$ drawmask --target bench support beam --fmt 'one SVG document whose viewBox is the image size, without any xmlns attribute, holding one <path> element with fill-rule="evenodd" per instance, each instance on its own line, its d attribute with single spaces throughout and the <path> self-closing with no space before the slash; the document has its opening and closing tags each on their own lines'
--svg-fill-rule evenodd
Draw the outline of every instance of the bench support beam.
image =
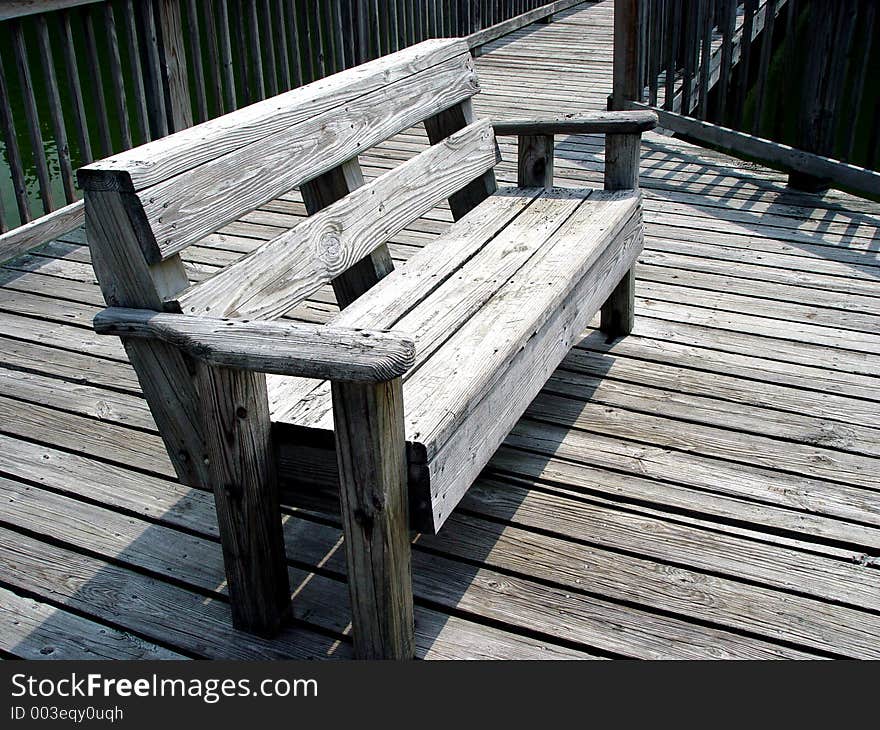
<svg viewBox="0 0 880 730">
<path fill-rule="evenodd" d="M 266 636 L 276 634 L 290 613 L 290 589 L 286 564 L 265 375 L 196 362 L 195 366 L 197 389 L 201 400 L 206 447 L 205 462 L 214 494 L 233 618 L 235 628 Z"/>
<path fill-rule="evenodd" d="M 424 124 L 431 144 L 436 144 L 458 131 L 477 121 L 470 98 L 464 101 L 425 120 Z M 457 221 L 498 190 L 494 169 L 486 172 L 449 198 L 449 202 L 453 218 Z"/>
<path fill-rule="evenodd" d="M 265 552 L 266 545 L 281 545 L 281 521 L 273 470 L 265 468 L 265 444 L 270 425 L 264 376 L 195 364 L 173 345 L 154 339 L 122 338 L 129 360 L 134 368 L 179 479 L 191 487 L 212 488 L 217 496 L 217 510 L 235 626 L 267 636 L 278 628 L 289 605 L 289 592 L 283 549 Z M 106 301 L 109 305 L 162 311 L 164 298 L 174 296 L 188 283 L 182 265 L 177 255 L 158 265 L 147 265 L 139 236 L 145 235 L 128 192 L 85 189 L 86 232 L 94 267 Z M 260 560 L 260 565 L 244 564 L 247 555 Z M 236 404 L 230 416 L 231 402 L 223 399 L 234 394 Z M 234 414 L 240 405 L 246 412 L 244 419 Z"/>
<path fill-rule="evenodd" d="M 518 187 L 543 187 L 549 189 L 553 186 L 554 166 L 554 134 L 528 134 L 518 136 Z"/>
<path fill-rule="evenodd" d="M 605 190 L 639 189 L 640 134 L 607 134 L 605 150 Z M 634 302 L 635 280 L 634 269 L 630 269 L 622 278 L 601 308 L 600 329 L 611 337 L 615 337 L 630 334 L 634 326 L 635 300 Z"/>
<path fill-rule="evenodd" d="M 402 384 L 400 378 L 376 384 L 332 383 L 332 395 L 337 456 L 340 478 L 340 498 L 353 620 L 353 637 L 356 655 L 364 659 L 408 659 L 414 656 L 415 647 L 404 428 Z"/>
<path fill-rule="evenodd" d="M 364 185 L 363 173 L 357 158 L 353 158 L 345 163 L 302 185 L 301 191 L 307 212 L 312 215 L 344 197 L 354 190 Z M 354 264 L 344 273 L 333 280 L 332 284 L 340 308 L 345 308 L 393 270 L 394 266 L 387 245 L 383 244 L 369 256 Z"/>
</svg>

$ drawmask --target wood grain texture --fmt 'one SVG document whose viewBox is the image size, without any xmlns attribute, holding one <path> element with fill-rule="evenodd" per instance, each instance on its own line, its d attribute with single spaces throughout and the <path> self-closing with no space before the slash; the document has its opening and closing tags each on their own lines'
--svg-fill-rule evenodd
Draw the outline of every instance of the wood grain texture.
<svg viewBox="0 0 880 730">
<path fill-rule="evenodd" d="M 424 120 L 425 129 L 432 145 L 440 144 L 448 137 L 475 123 L 476 119 L 471 98 L 461 102 Z M 460 219 L 497 190 L 497 183 L 493 169 L 489 170 L 449 197 L 449 203 L 454 220 Z"/>
<path fill-rule="evenodd" d="M 575 134 L 637 134 L 653 129 L 657 123 L 657 115 L 649 110 L 597 112 L 542 119 L 508 119 L 492 122 L 497 135 L 538 135 Z"/>
<path fill-rule="evenodd" d="M 581 245 L 568 249 L 562 244 L 529 272 L 534 281 L 544 280 L 569 266 L 578 274 L 552 288 L 513 284 L 510 292 L 503 291 L 481 311 L 478 318 L 435 355 L 442 364 L 421 383 L 414 377 L 411 388 L 437 387 L 451 362 L 462 387 L 454 397 L 450 388 L 441 386 L 433 404 L 417 396 L 408 401 L 408 425 L 424 439 L 430 482 L 431 518 L 422 513 L 418 526 L 432 533 L 437 531 L 528 404 L 573 344 L 584 324 L 589 321 L 619 273 L 631 265 L 641 247 L 640 221 L 620 220 L 601 244 L 594 236 L 579 238 L 574 216 L 571 225 L 557 235 Z M 518 331 L 504 333 L 500 323 L 513 320 L 513 301 L 536 307 L 536 321 L 520 322 Z M 469 364 L 461 356 L 469 341 L 473 342 L 481 322 L 484 333 L 476 359 Z M 539 307 L 535 300 L 543 297 L 560 299 L 571 304 Z M 442 402 L 445 390 L 451 398 L 445 402 L 446 414 L 441 414 L 432 407 Z M 579 253 L 592 247 L 592 255 Z M 504 352 L 503 360 L 494 358 Z"/>
<path fill-rule="evenodd" d="M 371 300 L 381 301 L 384 289 L 406 274 L 409 263 L 342 315 L 339 320 L 377 323 L 416 332 L 417 366 L 405 380 L 406 433 L 410 446 L 411 491 L 414 523 L 418 530 L 436 531 L 571 345 L 640 250 L 642 241 L 637 192 L 600 193 L 584 200 L 589 191 L 553 191 L 537 199 L 489 243 L 396 323 L 384 307 L 371 307 Z M 297 407 L 279 405 L 276 417 L 303 427 L 331 431 L 332 425 L 327 388 L 313 388 Z M 289 397 L 296 387 L 288 383 L 284 392 Z"/>
<path fill-rule="evenodd" d="M 488 199 L 455 225 L 437 244 L 443 246 L 444 256 L 437 256 L 430 246 L 401 266 L 399 276 L 395 274 L 340 314 L 336 321 L 355 327 L 360 322 L 372 322 L 374 327 L 393 328 L 411 332 L 416 343 L 417 367 L 427 363 L 435 351 L 489 300 L 529 259 L 578 207 L 589 191 L 551 191 L 534 199 L 538 192 L 516 188 L 516 195 L 499 195 L 500 201 L 492 206 L 497 196 Z M 279 388 L 274 382 L 271 399 L 276 405 L 274 418 L 304 425 L 332 428 L 328 387 L 303 383 L 307 389 L 299 389 L 300 397 L 295 397 L 295 385 L 288 383 Z M 300 412 L 309 414 L 307 420 L 299 420 Z M 473 218 L 476 226 L 464 226 Z M 498 219 L 483 218 L 494 213 Z"/>
<path fill-rule="evenodd" d="M 204 443 L 197 395 L 191 377 L 190 366 L 177 349 L 159 341 L 123 340 L 128 358 L 136 371 L 145 395 L 153 410 L 153 415 L 160 427 L 168 453 L 181 479 L 188 484 L 208 484 L 201 456 Z M 138 240 L 140 229 L 132 218 L 123 193 L 87 191 L 85 201 L 86 230 L 93 264 L 105 301 L 112 305 L 162 310 L 162 295 L 142 255 Z"/>
<path fill-rule="evenodd" d="M 344 108 L 333 108 L 239 149 L 213 159 L 183 175 L 171 178 L 137 193 L 156 237 L 158 251 L 147 253 L 150 260 L 167 257 L 259 205 L 343 163 L 359 152 L 420 121 L 437 110 L 477 93 L 476 79 L 470 57 L 463 55 L 347 102 Z"/>
<path fill-rule="evenodd" d="M 344 73 L 328 77 L 268 100 L 254 104 L 170 136 L 119 154 L 88 166 L 89 171 L 126 172 L 133 190 L 140 190 L 188 171 L 216 158 L 283 131 L 288 128 L 449 60 L 466 52 L 466 46 L 458 40 L 432 40 L 390 56 L 375 60 Z"/>
<path fill-rule="evenodd" d="M 312 378 L 368 382 L 389 380 L 401 376 L 414 362 L 415 344 L 399 334 L 295 323 L 251 322 L 161 313 L 145 310 L 109 308 L 95 316 L 94 325 L 97 332 L 129 338 L 157 339 L 174 346 L 197 360 L 214 365 L 258 372 Z"/>
<path fill-rule="evenodd" d="M 517 185 L 521 187 L 543 187 L 549 189 L 553 186 L 554 152 L 554 136 L 550 134 L 533 134 L 520 134 L 518 141 Z"/>
<path fill-rule="evenodd" d="M 385 242 L 414 219 L 495 165 L 497 152 L 490 123 L 480 121 L 353 192 L 342 200 L 309 218 L 292 230 L 263 245 L 251 254 L 179 297 L 179 307 L 186 313 L 209 313 L 213 316 L 277 316 L 306 297 L 324 283 L 331 281 Z"/>
<path fill-rule="evenodd" d="M 880 494 L 849 457 L 877 450 L 877 355 L 864 350 L 877 303 L 877 204 L 832 190 L 818 197 L 785 188 L 785 176 L 679 139 L 652 134 L 644 138 L 642 178 L 647 251 L 637 269 L 639 316 L 632 336 L 615 340 L 589 329 L 514 429 L 437 537 L 420 537 L 413 547 L 418 656 L 426 658 L 607 657 L 859 657 L 876 655 Z M 26 652 L 56 641 L 58 654 L 91 645 L 97 655 L 136 656 L 138 642 L 166 647 L 187 656 L 242 658 L 350 657 L 344 550 L 336 518 L 283 509 L 297 624 L 270 642 L 231 629 L 212 494 L 178 483 L 117 338 L 96 336 L 88 323 L 103 300 L 80 236 L 65 236 L 63 242 L 25 255 L 0 271 L 0 391 L 0 471 L 19 488 L 4 491 L 4 531 L 0 532 L 0 578 L 6 590 L 135 639 L 133 644 L 83 629 L 67 643 L 52 625 L 40 626 Z M 478 61 L 485 92 L 475 98 L 476 111 L 488 118 L 542 118 L 603 107 L 611 83 L 612 2 L 605 0 L 562 13 L 558 23 L 504 39 Z M 188 249 L 182 258 L 195 281 L 291 226 L 306 210 L 295 191 Z M 392 239 L 396 278 L 404 311 L 429 283 L 408 283 L 403 261 L 437 259 L 486 243 L 443 238 L 455 247 L 418 252 L 447 228 L 453 215 L 441 204 Z M 555 176 L 561 186 L 600 188 L 603 176 L 601 138 L 580 136 L 558 141 Z M 368 180 L 425 148 L 425 135 L 417 127 L 360 156 Z M 329 284 L 295 309 L 294 316 L 323 323 L 338 315 Z M 325 468 L 310 445 L 288 449 L 299 457 L 285 478 L 318 479 Z M 471 212 L 486 215 L 470 231 L 489 240 L 512 224 L 489 220 L 496 195 Z M 502 137 L 498 180 L 515 183 L 515 140 Z M 27 634 L 44 613 L 11 602 L 13 617 Z M 332 443 L 323 453 L 338 473 Z M 361 298 L 380 297 L 381 283 Z"/>
<path fill-rule="evenodd" d="M 414 653 L 412 578 L 407 501 L 407 474 L 403 427 L 403 399 L 400 379 L 374 385 L 333 384 L 333 403 L 340 482 L 340 493 L 356 655 L 364 659 L 410 659 Z"/>
<path fill-rule="evenodd" d="M 606 135 L 605 146 L 605 166 L 604 185 L 606 190 L 637 190 L 639 186 L 641 138 L 640 134 L 619 134 L 615 133 Z M 635 314 L 635 272 L 631 269 L 622 276 L 601 309 L 600 329 L 612 338 L 630 334 L 634 326 Z"/>
<path fill-rule="evenodd" d="M 17 658 L 32 660 L 94 660 L 98 659 L 179 660 L 186 656 L 121 631 L 36 600 L 18 595 L 4 588 L 0 588 L 0 608 L 6 616 L 15 616 L 14 620 L 0 622 L 0 649 Z"/>
<path fill-rule="evenodd" d="M 34 248 L 59 237 L 83 225 L 84 219 L 83 204 L 81 200 L 71 204 L 0 235 L 0 263 L 16 257 Z"/>
<path fill-rule="evenodd" d="M 353 159 L 302 185 L 300 189 L 307 212 L 312 215 L 344 197 L 364 184 L 363 174 L 357 158 Z M 393 270 L 394 266 L 387 245 L 382 244 L 365 258 L 353 264 L 349 269 L 333 279 L 332 283 L 339 308 L 345 308 Z"/>
<path fill-rule="evenodd" d="M 232 611 L 233 625 L 237 628 L 265 636 L 275 636 L 290 613 L 290 589 L 287 572 L 265 380 L 263 375 L 198 363 L 195 368 L 196 387 L 202 403 L 203 427 L 206 438 L 205 462 L 214 495 Z"/>
</svg>

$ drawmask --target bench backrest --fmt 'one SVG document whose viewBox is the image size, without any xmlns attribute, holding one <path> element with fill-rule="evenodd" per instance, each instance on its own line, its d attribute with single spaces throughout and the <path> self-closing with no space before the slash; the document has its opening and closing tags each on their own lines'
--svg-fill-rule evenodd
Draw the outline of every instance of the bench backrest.
<svg viewBox="0 0 880 730">
<path fill-rule="evenodd" d="M 138 279 L 136 290 L 149 284 L 139 272 L 120 272 L 118 268 L 145 266 L 161 301 L 175 300 L 183 311 L 225 315 L 274 316 L 353 265 L 407 224 L 490 169 L 498 159 L 493 132 L 487 125 L 471 125 L 330 207 L 283 236 L 267 244 L 198 287 L 188 289 L 177 255 L 181 250 L 259 206 L 350 161 L 365 150 L 410 127 L 464 103 L 480 89 L 466 42 L 456 38 L 428 41 L 82 168 L 78 176 L 85 193 L 87 235 L 93 248 L 121 235 L 137 239 L 123 254 L 99 250 L 95 268 L 110 303 L 141 307 L 157 303 L 126 294 L 127 279 Z M 130 261 L 135 248 L 144 260 Z"/>
</svg>

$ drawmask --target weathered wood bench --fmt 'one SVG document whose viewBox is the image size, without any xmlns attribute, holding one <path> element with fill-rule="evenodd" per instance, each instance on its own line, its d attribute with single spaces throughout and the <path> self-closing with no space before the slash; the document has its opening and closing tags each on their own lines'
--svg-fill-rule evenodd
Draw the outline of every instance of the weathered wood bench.
<svg viewBox="0 0 880 730">
<path fill-rule="evenodd" d="M 479 90 L 471 56 L 462 40 L 435 39 L 83 168 L 79 172 L 92 260 L 109 308 L 94 320 L 97 331 L 121 336 L 180 480 L 214 491 L 235 627 L 271 636 L 291 610 L 279 503 L 319 505 L 331 494 L 343 519 L 356 651 L 361 657 L 410 657 L 414 650 L 409 530 L 436 532 L 597 311 L 609 336 L 630 332 L 633 314 L 633 266 L 643 241 L 638 183 L 639 135 L 655 123 L 649 112 L 604 113 L 569 119 L 495 124 L 474 119 L 470 99 Z M 203 281 L 192 285 L 179 255 L 183 249 L 298 185 L 311 217 Z M 554 134 L 606 133 L 606 191 L 552 188 Z M 432 146 L 365 185 L 357 154 L 422 121 Z M 456 221 L 448 231 L 395 270 L 386 245 L 397 232 L 446 199 Z M 330 282 L 343 311 L 324 327 L 279 319 L 284 313 Z M 499 158 L 495 134 L 519 136 L 519 186 L 498 189 L 493 170 Z"/>
</svg>

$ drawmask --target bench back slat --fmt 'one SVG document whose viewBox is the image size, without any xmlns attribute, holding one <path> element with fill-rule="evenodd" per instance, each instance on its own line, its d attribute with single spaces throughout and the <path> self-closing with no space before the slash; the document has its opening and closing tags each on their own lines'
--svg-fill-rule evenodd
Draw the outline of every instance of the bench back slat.
<svg viewBox="0 0 880 730">
<path fill-rule="evenodd" d="M 213 317 L 249 317 L 272 318 L 280 315 L 359 261 L 414 220 L 494 166 L 499 159 L 492 126 L 487 120 L 469 126 L 407 161 L 302 222 L 293 229 L 265 243 L 249 255 L 183 293 L 176 301 L 181 311 L 188 314 L 206 314 Z"/>
<path fill-rule="evenodd" d="M 273 98 L 168 137 L 82 168 L 78 175 L 88 198 L 88 190 L 115 190 L 136 195 L 143 210 L 141 244 L 147 263 L 156 264 L 252 209 L 356 156 L 360 152 L 431 116 L 472 96 L 479 89 L 466 42 L 455 39 L 430 41 Z"/>
</svg>

